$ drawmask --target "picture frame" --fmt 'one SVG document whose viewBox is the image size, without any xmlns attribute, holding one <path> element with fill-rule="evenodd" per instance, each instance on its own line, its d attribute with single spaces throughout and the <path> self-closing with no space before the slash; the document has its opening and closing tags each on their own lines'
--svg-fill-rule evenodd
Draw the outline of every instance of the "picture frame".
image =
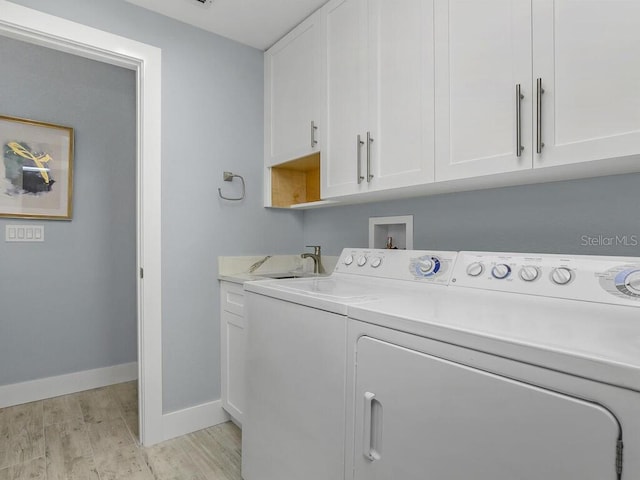
<svg viewBox="0 0 640 480">
<path fill-rule="evenodd" d="M 38 121 L 0 115 L 0 146 L 2 150 L 2 163 L 0 163 L 0 217 L 60 220 L 71 220 L 72 216 L 74 133 L 74 128 Z"/>
</svg>

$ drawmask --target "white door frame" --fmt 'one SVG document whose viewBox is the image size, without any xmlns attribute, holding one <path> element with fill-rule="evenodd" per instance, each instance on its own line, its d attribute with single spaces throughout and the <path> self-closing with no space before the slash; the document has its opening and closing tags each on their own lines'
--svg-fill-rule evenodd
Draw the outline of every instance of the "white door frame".
<svg viewBox="0 0 640 480">
<path fill-rule="evenodd" d="M 0 0 L 0 35 L 6 36 L 136 71 L 137 77 L 137 159 L 136 163 L 137 181 L 137 265 L 140 271 L 144 266 L 144 281 L 139 277 L 137 287 L 139 397 L 140 419 L 140 442 L 144 445 L 151 445 L 163 441 L 162 390 L 161 294 L 161 72 L 161 49 L 11 3 L 5 0 Z"/>
</svg>

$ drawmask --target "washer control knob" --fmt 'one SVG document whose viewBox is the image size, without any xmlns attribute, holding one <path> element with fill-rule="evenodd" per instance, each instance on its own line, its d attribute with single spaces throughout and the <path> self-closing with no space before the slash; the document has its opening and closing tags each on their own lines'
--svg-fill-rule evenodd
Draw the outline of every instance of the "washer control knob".
<svg viewBox="0 0 640 480">
<path fill-rule="evenodd" d="M 434 264 L 433 260 L 432 260 L 428 258 L 422 258 L 424 259 L 420 259 L 417 265 L 419 272 L 423 274 L 427 274 L 433 271 Z"/>
<path fill-rule="evenodd" d="M 615 285 L 618 290 L 624 294 L 633 297 L 640 297 L 640 270 L 635 270 L 629 269 L 621 272 L 616 276 L 615 281 Z"/>
<path fill-rule="evenodd" d="M 358 258 L 357 263 L 359 267 L 363 267 L 367 262 L 367 257 L 364 255 L 363 255 Z"/>
<path fill-rule="evenodd" d="M 374 257 L 371 262 L 370 264 L 372 268 L 378 268 L 382 263 L 382 258 L 380 257 Z"/>
<path fill-rule="evenodd" d="M 522 280 L 526 282 L 532 282 L 538 279 L 540 272 L 538 268 L 534 266 L 530 265 L 526 265 L 521 268 L 519 275 Z"/>
<path fill-rule="evenodd" d="M 554 283 L 558 285 L 565 285 L 571 282 L 573 278 L 573 274 L 571 270 L 565 267 L 559 267 L 552 270 L 551 278 Z"/>
<path fill-rule="evenodd" d="M 344 258 L 343 263 L 348 266 L 352 264 L 354 260 L 354 259 L 352 255 L 349 255 Z"/>
<path fill-rule="evenodd" d="M 437 274 L 440 270 L 442 265 L 438 257 L 432 256 L 426 256 L 419 258 L 415 261 L 413 261 L 410 268 L 413 269 L 415 275 L 419 276 L 424 278 L 433 276 Z"/>
<path fill-rule="evenodd" d="M 480 262 L 476 262 L 469 264 L 466 270 L 467 274 L 472 277 L 476 277 L 482 274 L 484 270 L 484 265 Z"/>
<path fill-rule="evenodd" d="M 496 264 L 492 269 L 492 276 L 497 279 L 505 279 L 510 275 L 511 271 L 511 269 L 509 265 L 505 264 Z"/>
</svg>

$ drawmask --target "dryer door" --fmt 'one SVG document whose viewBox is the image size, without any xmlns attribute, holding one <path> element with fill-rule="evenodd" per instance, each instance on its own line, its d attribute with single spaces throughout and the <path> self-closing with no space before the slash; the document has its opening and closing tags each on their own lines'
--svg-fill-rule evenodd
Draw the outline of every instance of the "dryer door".
<svg viewBox="0 0 640 480">
<path fill-rule="evenodd" d="M 367 337 L 361 337 L 357 344 L 355 442 L 355 478 L 361 480 L 459 480 L 463 479 L 518 480 L 615 480 L 617 476 L 615 463 L 617 442 L 621 435 L 619 423 L 609 411 L 599 405 L 458 364 Z"/>
</svg>

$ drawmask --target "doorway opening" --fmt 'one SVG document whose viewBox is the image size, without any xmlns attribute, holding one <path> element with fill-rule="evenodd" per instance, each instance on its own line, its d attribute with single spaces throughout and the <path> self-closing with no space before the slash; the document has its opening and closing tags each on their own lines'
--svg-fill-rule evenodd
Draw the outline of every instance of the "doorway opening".
<svg viewBox="0 0 640 480">
<path fill-rule="evenodd" d="M 161 51 L 157 48 L 11 3 L 5 0 L 0 0 L 0 35 L 133 70 L 136 77 L 136 202 L 136 245 L 137 297 L 136 308 L 138 339 L 138 387 L 140 442 L 144 445 L 151 445 L 163 440 L 162 403 L 161 297 L 161 75 Z"/>
</svg>

